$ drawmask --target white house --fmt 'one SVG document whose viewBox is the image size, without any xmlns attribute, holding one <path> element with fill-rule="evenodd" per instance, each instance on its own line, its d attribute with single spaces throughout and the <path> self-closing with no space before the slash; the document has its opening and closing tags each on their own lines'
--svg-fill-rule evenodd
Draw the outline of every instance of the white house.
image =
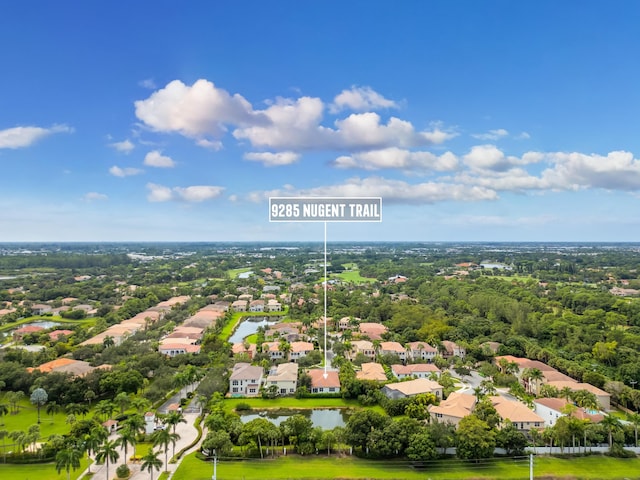
<svg viewBox="0 0 640 480">
<path fill-rule="evenodd" d="M 247 363 L 237 363 L 233 368 L 229 381 L 230 385 L 230 390 L 231 396 L 258 396 L 263 379 L 263 367 L 253 366 Z"/>
</svg>

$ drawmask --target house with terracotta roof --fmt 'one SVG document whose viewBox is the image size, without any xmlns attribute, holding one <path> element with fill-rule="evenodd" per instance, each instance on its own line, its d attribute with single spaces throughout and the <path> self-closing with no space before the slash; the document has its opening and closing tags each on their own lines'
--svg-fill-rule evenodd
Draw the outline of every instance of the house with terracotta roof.
<svg viewBox="0 0 640 480">
<path fill-rule="evenodd" d="M 566 415 L 563 411 L 568 404 L 574 405 L 572 403 L 563 398 L 552 398 L 539 398 L 534 401 L 535 411 L 544 421 L 545 426 L 553 427 L 559 418 Z M 575 407 L 575 410 L 572 414 L 572 416 L 581 420 L 588 420 L 594 423 L 600 422 L 605 417 L 600 413 L 591 413 L 582 408 Z"/>
<path fill-rule="evenodd" d="M 300 359 L 304 357 L 310 352 L 314 350 L 314 345 L 309 342 L 298 341 L 290 343 L 289 360 L 291 362 L 296 362 Z"/>
<path fill-rule="evenodd" d="M 523 402 L 510 400 L 501 396 L 491 396 L 489 398 L 500 417 L 504 420 L 509 420 L 518 430 L 525 431 L 535 430 L 544 428 L 544 420 L 540 416 L 530 409 Z"/>
<path fill-rule="evenodd" d="M 262 351 L 269 354 L 270 360 L 274 361 L 281 360 L 285 358 L 284 352 L 280 350 L 280 342 L 264 342 L 262 345 Z"/>
<path fill-rule="evenodd" d="M 232 397 L 237 396 L 258 396 L 260 392 L 260 388 L 263 380 L 263 368 L 258 366 L 253 366 L 247 363 L 236 363 L 233 368 L 229 379 L 230 389 L 230 393 Z"/>
<path fill-rule="evenodd" d="M 265 301 L 261 299 L 256 299 L 258 300 L 252 300 L 249 304 L 249 311 L 254 312 L 264 312 L 265 310 Z"/>
<path fill-rule="evenodd" d="M 267 302 L 266 307 L 266 311 L 271 312 L 282 311 L 282 304 L 276 300 L 274 299 L 269 299 Z"/>
<path fill-rule="evenodd" d="M 249 359 L 253 359 L 257 351 L 257 347 L 256 344 L 247 344 L 245 347 L 245 343 L 240 342 L 233 344 L 232 349 L 233 356 L 243 354 L 247 354 Z"/>
<path fill-rule="evenodd" d="M 430 414 L 431 420 L 441 423 L 450 423 L 457 427 L 461 419 L 471 414 L 475 406 L 477 400 L 474 395 L 465 394 L 457 392 L 452 392 L 446 399 L 441 401 L 439 405 L 429 405 L 427 408 Z"/>
<path fill-rule="evenodd" d="M 22 340 L 25 335 L 41 332 L 45 330 L 43 326 L 30 325 L 25 326 L 15 330 L 12 335 L 14 341 L 18 341 Z"/>
<path fill-rule="evenodd" d="M 270 387 L 275 386 L 279 395 L 289 395 L 294 394 L 297 388 L 298 372 L 299 366 L 295 363 L 282 363 L 273 368 L 269 375 L 267 377 L 264 387 L 266 389 Z"/>
<path fill-rule="evenodd" d="M 378 351 L 380 355 L 395 355 L 402 361 L 406 361 L 406 350 L 399 342 L 391 341 L 381 342 Z"/>
<path fill-rule="evenodd" d="M 75 332 L 71 330 L 61 329 L 63 330 L 58 329 L 60 330 L 55 330 L 51 332 L 48 334 L 51 341 L 57 341 L 62 337 L 67 337 L 73 334 Z"/>
<path fill-rule="evenodd" d="M 358 331 L 361 336 L 365 336 L 369 338 L 369 340 L 382 340 L 382 335 L 388 332 L 387 327 L 379 323 L 363 322 L 358 325 Z"/>
<path fill-rule="evenodd" d="M 52 312 L 52 308 L 50 305 L 44 304 L 35 304 L 31 306 L 31 311 L 33 315 L 41 315 Z"/>
<path fill-rule="evenodd" d="M 355 358 L 356 355 L 360 353 L 374 361 L 375 357 L 375 350 L 372 342 L 368 340 L 355 340 L 351 342 L 351 350 L 352 358 Z"/>
<path fill-rule="evenodd" d="M 319 393 L 340 393 L 340 383 L 337 371 L 326 371 L 326 379 L 324 369 L 310 369 L 307 373 L 311 379 L 311 384 L 310 393 L 316 394 Z"/>
<path fill-rule="evenodd" d="M 434 359 L 438 352 L 436 348 L 429 344 L 425 342 L 411 342 L 407 344 L 407 355 L 409 360 L 413 361 L 420 360 L 429 362 L 433 362 Z"/>
<path fill-rule="evenodd" d="M 391 370 L 394 376 L 399 379 L 412 378 L 425 378 L 429 379 L 433 373 L 440 375 L 440 369 L 433 364 L 409 364 L 407 365 L 395 364 L 391 366 Z"/>
<path fill-rule="evenodd" d="M 231 305 L 231 309 L 235 312 L 242 312 L 247 311 L 247 304 L 248 304 L 247 300 L 235 300 Z"/>
<path fill-rule="evenodd" d="M 76 377 L 82 377 L 97 369 L 110 369 L 111 365 L 103 365 L 96 367 L 91 366 L 88 362 L 73 359 L 65 357 L 62 357 L 55 360 L 45 363 L 33 368 L 27 368 L 27 372 L 31 372 L 37 370 L 43 373 L 57 372 L 62 373 L 67 373 Z"/>
<path fill-rule="evenodd" d="M 464 358 L 466 354 L 466 350 L 462 347 L 454 342 L 445 340 L 441 342 L 444 348 L 443 357 L 447 358 L 456 357 Z"/>
<path fill-rule="evenodd" d="M 439 383 L 423 378 L 413 380 L 389 384 L 384 386 L 381 391 L 387 398 L 392 399 L 406 398 L 426 393 L 433 393 L 439 400 L 443 395 L 443 388 Z"/>
<path fill-rule="evenodd" d="M 167 343 L 159 344 L 158 348 L 158 352 L 169 357 L 173 357 L 177 355 L 191 353 L 195 354 L 200 353 L 201 347 L 200 345 L 191 344 L 185 343 Z"/>
<path fill-rule="evenodd" d="M 384 382 L 388 380 L 386 374 L 382 365 L 378 363 L 371 362 L 369 363 L 362 363 L 360 371 L 356 372 L 356 378 L 360 380 L 367 380 L 371 381 Z"/>
<path fill-rule="evenodd" d="M 611 411 L 611 394 L 599 388 L 587 383 L 572 381 L 554 381 L 547 383 L 560 391 L 567 386 L 573 392 L 584 390 L 595 395 L 598 402 L 604 411 Z"/>
</svg>

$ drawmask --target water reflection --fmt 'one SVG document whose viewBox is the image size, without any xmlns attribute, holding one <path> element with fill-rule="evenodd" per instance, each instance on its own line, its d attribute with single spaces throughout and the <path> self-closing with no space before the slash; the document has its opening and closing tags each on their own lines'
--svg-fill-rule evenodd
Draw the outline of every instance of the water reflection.
<svg viewBox="0 0 640 480">
<path fill-rule="evenodd" d="M 244 338 L 257 332 L 259 327 L 265 327 L 273 325 L 279 321 L 281 317 L 272 317 L 258 316 L 244 317 L 229 339 L 229 342 L 234 343 L 238 343 L 243 342 Z"/>
<path fill-rule="evenodd" d="M 266 411 L 253 412 L 244 414 L 240 414 L 241 422 L 246 423 L 257 418 L 264 418 L 270 421 L 276 425 L 279 425 L 292 415 L 299 414 L 311 419 L 314 427 L 320 427 L 325 430 L 329 430 L 339 426 L 344 427 L 348 419 L 349 415 L 348 411 L 344 409 L 307 409 L 303 410 L 296 410 L 286 411 L 286 413 Z"/>
</svg>

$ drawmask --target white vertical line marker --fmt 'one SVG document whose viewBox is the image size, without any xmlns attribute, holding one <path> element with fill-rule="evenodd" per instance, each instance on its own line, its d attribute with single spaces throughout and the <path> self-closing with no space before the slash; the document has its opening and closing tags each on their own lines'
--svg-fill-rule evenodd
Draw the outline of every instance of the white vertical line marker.
<svg viewBox="0 0 640 480">
<path fill-rule="evenodd" d="M 324 225 L 324 373 L 323 375 L 325 379 L 328 377 L 327 370 L 327 287 L 328 283 L 327 270 L 327 223 L 325 220 Z"/>
</svg>

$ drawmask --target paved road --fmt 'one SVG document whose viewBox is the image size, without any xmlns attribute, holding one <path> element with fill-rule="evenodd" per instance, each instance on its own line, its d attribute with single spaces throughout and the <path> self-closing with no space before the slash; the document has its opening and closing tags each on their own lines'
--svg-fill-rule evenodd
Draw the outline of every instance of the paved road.
<svg viewBox="0 0 640 480">
<path fill-rule="evenodd" d="M 176 453 L 193 442 L 197 436 L 197 432 L 194 423 L 198 415 L 197 413 L 185 413 L 184 416 L 188 423 L 181 423 L 176 426 L 176 432 L 180 437 L 175 446 Z M 115 471 L 118 466 L 124 463 L 124 449 L 119 449 L 120 458 L 115 465 L 109 464 L 109 478 L 107 478 L 106 466 L 93 464 L 90 469 L 94 473 L 93 478 L 97 480 L 110 480 L 116 477 Z M 140 470 L 140 464 L 128 463 L 131 473 L 130 480 L 148 480 L 150 477 L 149 472 Z M 169 462 L 168 469 L 171 477 L 176 470 L 180 462 L 173 464 Z M 168 460 L 172 458 L 173 448 L 170 444 L 168 454 Z M 165 457 L 163 449 L 158 456 L 164 464 Z M 164 465 L 159 472 L 154 472 L 154 478 L 158 477 L 159 473 L 165 470 Z M 109 439 L 113 440 L 118 438 L 117 433 L 110 435 Z M 157 446 L 154 450 L 158 451 L 162 448 Z M 129 456 L 131 456 L 131 447 L 129 447 Z M 81 478 L 88 470 L 78 477 Z"/>
</svg>

